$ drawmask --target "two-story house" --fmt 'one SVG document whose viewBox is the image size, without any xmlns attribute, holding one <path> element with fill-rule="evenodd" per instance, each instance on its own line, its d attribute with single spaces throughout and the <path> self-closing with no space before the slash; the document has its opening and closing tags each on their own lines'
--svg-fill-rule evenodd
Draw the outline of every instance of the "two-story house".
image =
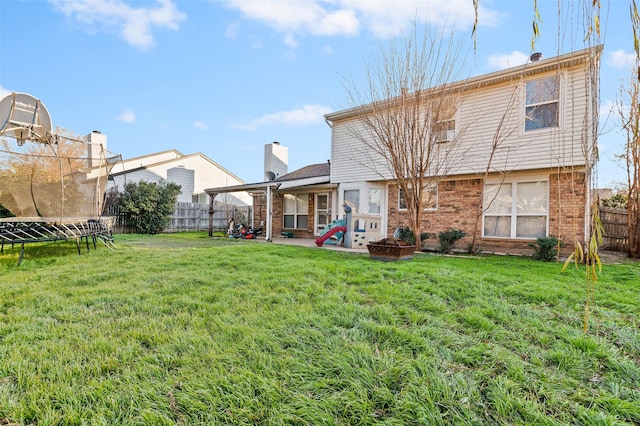
<svg viewBox="0 0 640 426">
<path fill-rule="evenodd" d="M 584 239 L 590 203 L 589 196 L 591 169 L 595 165 L 598 119 L 599 61 L 602 45 L 544 60 L 533 60 L 524 65 L 472 78 L 450 85 L 446 90 L 456 94 L 451 114 L 441 128 L 442 137 L 435 139 L 439 149 L 452 150 L 446 174 L 429 188 L 430 196 L 422 216 L 422 231 L 437 233 L 451 228 L 463 230 L 467 236 L 459 244 L 463 247 L 471 242 L 474 231 L 480 246 L 502 251 L 521 251 L 536 237 L 555 236 L 568 243 Z M 403 198 L 391 172 L 374 165 L 382 163 L 375 153 L 367 152 L 367 144 L 353 135 L 353 128 L 362 117 L 361 107 L 329 114 L 325 117 L 332 125 L 331 183 L 339 185 L 337 205 L 350 201 L 357 213 L 381 213 L 382 229 L 388 234 L 408 223 Z"/>
<path fill-rule="evenodd" d="M 462 230 L 467 236 L 457 244 L 461 249 L 470 244 L 474 234 L 479 247 L 486 250 L 512 252 L 526 252 L 529 243 L 539 237 L 556 236 L 570 246 L 574 240 L 584 240 L 590 211 L 590 180 L 597 153 L 599 63 L 602 45 L 542 60 L 536 57 L 524 65 L 471 78 L 448 85 L 447 92 L 456 94 L 449 113 L 438 126 L 439 137 L 431 139 L 446 156 L 449 165 L 427 189 L 429 196 L 422 215 L 422 230 L 433 234 L 453 228 Z M 328 220 L 342 218 L 344 204 L 350 205 L 355 220 L 354 229 L 366 230 L 366 239 L 370 241 L 392 235 L 395 230 L 408 225 L 406 204 L 393 173 L 381 166 L 386 162 L 353 130 L 369 109 L 366 105 L 327 114 L 326 119 L 332 128 L 330 171 L 315 186 L 302 183 L 298 186 L 277 182 L 266 184 L 271 190 L 261 192 L 272 197 L 266 204 L 275 236 L 282 230 L 300 237 L 319 236 Z M 223 188 L 215 188 L 206 193 L 221 193 Z M 298 213 L 305 217 L 296 221 Z"/>
</svg>

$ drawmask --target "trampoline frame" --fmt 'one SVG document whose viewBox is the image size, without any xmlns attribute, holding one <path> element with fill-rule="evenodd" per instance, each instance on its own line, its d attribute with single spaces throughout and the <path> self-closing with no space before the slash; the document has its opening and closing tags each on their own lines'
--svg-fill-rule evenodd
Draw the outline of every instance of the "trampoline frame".
<svg viewBox="0 0 640 426">
<path fill-rule="evenodd" d="M 4 253 L 4 245 L 11 245 L 12 249 L 18 243 L 21 247 L 17 266 L 21 265 L 25 250 L 25 244 L 61 241 L 75 240 L 79 256 L 81 253 L 81 243 L 84 238 L 89 251 L 91 238 L 95 250 L 99 239 L 111 251 L 115 246 L 112 234 L 112 228 L 115 221 L 115 217 L 102 217 L 97 219 L 70 219 L 63 221 L 44 218 L 7 218 L 0 220 L 0 253 Z"/>
</svg>

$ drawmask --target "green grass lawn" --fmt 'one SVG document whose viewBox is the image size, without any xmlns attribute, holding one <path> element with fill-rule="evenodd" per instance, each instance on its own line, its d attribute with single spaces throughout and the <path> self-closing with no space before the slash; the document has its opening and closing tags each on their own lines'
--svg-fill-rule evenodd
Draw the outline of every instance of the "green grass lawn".
<svg viewBox="0 0 640 426">
<path fill-rule="evenodd" d="M 207 238 L 203 232 L 152 236 L 116 236 L 117 251 L 100 247 L 78 256 L 74 242 L 28 246 L 23 264 L 17 268 L 18 247 L 0 253 L 0 424 L 69 425 L 81 424 L 174 425 L 331 425 L 494 424 L 603 425 L 640 423 L 640 263 L 605 265 L 597 285 L 589 334 L 581 333 L 585 295 L 583 273 L 572 269 L 561 273 L 562 265 L 511 257 L 462 258 L 419 254 L 411 261 L 385 263 L 370 260 L 367 255 L 246 241 Z"/>
</svg>

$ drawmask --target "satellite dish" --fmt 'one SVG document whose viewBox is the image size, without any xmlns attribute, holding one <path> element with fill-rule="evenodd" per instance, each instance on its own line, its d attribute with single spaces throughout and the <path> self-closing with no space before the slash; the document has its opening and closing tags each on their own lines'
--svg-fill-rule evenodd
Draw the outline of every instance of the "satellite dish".
<svg viewBox="0 0 640 426">
<path fill-rule="evenodd" d="M 42 102 L 28 94 L 15 92 L 3 98 L 0 102 L 0 136 L 4 135 L 15 138 L 19 145 L 23 145 L 26 140 L 43 143 L 51 143 L 52 138 L 51 133 L 52 128 L 50 115 Z"/>
<path fill-rule="evenodd" d="M 276 174 L 275 173 L 271 171 L 267 171 L 265 174 L 267 181 L 271 181 L 275 180 L 276 176 Z"/>
</svg>

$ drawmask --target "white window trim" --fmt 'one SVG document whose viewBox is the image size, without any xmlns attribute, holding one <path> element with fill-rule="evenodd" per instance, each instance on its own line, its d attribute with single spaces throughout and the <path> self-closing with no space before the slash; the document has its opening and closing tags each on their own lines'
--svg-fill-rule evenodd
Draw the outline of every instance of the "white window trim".
<svg viewBox="0 0 640 426">
<path fill-rule="evenodd" d="M 517 196 L 514 198 L 514 190 L 512 186 L 512 209 L 510 214 L 511 218 L 511 234 L 509 237 L 497 236 L 485 236 L 485 219 L 486 215 L 484 203 L 484 192 L 486 185 L 512 184 L 541 182 L 545 182 L 547 186 L 547 199 L 546 212 L 545 237 L 549 237 L 549 219 L 550 213 L 549 209 L 550 193 L 549 180 L 548 176 L 527 176 L 505 180 L 497 180 L 489 179 L 484 183 L 482 195 L 482 199 L 483 203 L 482 226 L 481 234 L 483 239 L 503 239 L 526 241 L 530 241 L 536 239 L 529 237 L 516 237 L 517 216 L 528 216 L 513 214 L 516 210 L 515 206 L 517 202 Z M 540 216 L 538 215 L 529 215 L 532 216 Z M 488 215 L 492 217 L 496 215 Z"/>
<path fill-rule="evenodd" d="M 567 75 L 566 71 L 543 75 L 537 75 L 522 82 L 520 89 L 520 113 L 521 124 L 519 127 L 519 134 L 522 136 L 529 136 L 541 133 L 561 130 L 564 128 L 566 103 L 565 96 L 566 91 L 565 86 L 567 79 Z M 525 130 L 527 121 L 526 112 L 526 84 L 533 81 L 546 79 L 557 75 L 559 79 L 558 88 L 558 125 L 555 127 L 546 127 L 537 129 Z"/>
<path fill-rule="evenodd" d="M 366 189 L 367 195 L 367 214 L 381 216 L 383 213 L 383 206 L 384 188 L 380 187 L 375 187 L 371 186 Z M 379 204 L 378 206 L 380 211 L 377 213 L 373 213 L 369 210 L 371 210 L 371 191 L 373 190 L 380 191 L 380 197 Z"/>
<path fill-rule="evenodd" d="M 364 186 L 359 186 L 355 187 L 345 187 L 340 193 L 341 201 L 340 205 L 344 207 L 346 203 L 345 192 L 350 191 L 358 191 L 358 201 L 356 209 L 352 211 L 353 214 L 357 214 L 361 212 L 363 204 L 362 201 L 364 189 Z"/>
<path fill-rule="evenodd" d="M 437 144 L 449 143 L 454 141 L 456 137 L 457 125 L 457 121 L 455 115 L 453 117 L 436 122 L 436 126 L 437 126 L 443 123 L 448 123 L 453 122 L 453 130 L 441 130 L 435 132 L 434 142 Z M 447 136 L 441 136 L 445 134 Z"/>
<path fill-rule="evenodd" d="M 307 206 L 307 213 L 302 213 L 298 212 L 297 203 L 297 197 L 300 195 L 307 195 L 307 203 L 309 202 L 309 198 L 312 194 L 299 192 L 297 193 L 289 193 L 283 194 L 282 222 L 283 229 L 288 229 L 303 230 L 308 229 L 309 224 L 309 220 L 308 203 Z M 284 199 L 285 195 L 292 195 L 296 197 L 295 209 L 295 213 L 286 212 L 284 203 Z M 302 228 L 298 227 L 298 216 L 307 216 L 307 228 Z M 285 222 L 285 216 L 294 216 L 294 227 L 286 227 Z"/>
</svg>

